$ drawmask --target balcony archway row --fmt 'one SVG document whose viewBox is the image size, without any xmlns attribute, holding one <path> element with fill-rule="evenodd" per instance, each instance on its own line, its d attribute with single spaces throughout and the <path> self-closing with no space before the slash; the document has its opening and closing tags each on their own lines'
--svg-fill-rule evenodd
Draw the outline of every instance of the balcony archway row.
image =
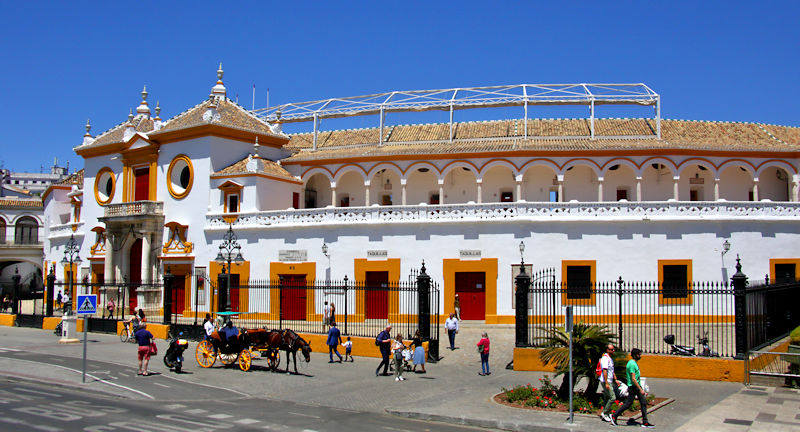
<svg viewBox="0 0 800 432">
<path fill-rule="evenodd" d="M 767 161 L 757 164 L 744 160 L 730 160 L 718 165 L 701 158 L 689 159 L 677 165 L 665 158 L 651 158 L 637 165 L 632 160 L 619 158 L 600 165 L 589 159 L 573 159 L 560 165 L 548 160 L 532 160 L 519 168 L 507 160 L 494 160 L 478 166 L 471 161 L 453 161 L 441 169 L 429 162 L 417 162 L 402 170 L 397 164 L 384 162 L 376 164 L 368 169 L 358 165 L 346 165 L 333 172 L 325 168 L 315 168 L 304 174 L 305 194 L 305 208 L 333 206 L 339 207 L 379 205 L 398 205 L 508 202 L 515 201 L 544 202 L 606 202 L 623 200 L 634 201 L 715 201 L 721 199 L 732 201 L 794 201 L 798 200 L 797 170 L 790 164 L 782 160 Z"/>
</svg>

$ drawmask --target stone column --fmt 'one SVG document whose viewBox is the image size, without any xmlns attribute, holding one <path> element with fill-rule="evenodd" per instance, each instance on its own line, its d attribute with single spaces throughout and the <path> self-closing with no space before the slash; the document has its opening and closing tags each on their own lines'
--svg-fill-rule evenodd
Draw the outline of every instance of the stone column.
<svg viewBox="0 0 800 432">
<path fill-rule="evenodd" d="M 523 176 L 521 175 L 517 175 L 515 179 L 516 187 L 515 186 L 516 191 L 515 196 L 516 194 L 516 201 L 523 201 L 522 190 L 522 184 Z"/>
<path fill-rule="evenodd" d="M 719 178 L 715 178 L 714 181 L 714 200 L 717 201 L 720 199 L 719 186 L 720 179 Z"/>
<path fill-rule="evenodd" d="M 759 180 L 758 178 L 754 178 L 753 183 L 753 201 L 755 201 L 755 202 L 759 201 L 759 194 L 758 190 Z"/>
<path fill-rule="evenodd" d="M 793 202 L 798 202 L 798 190 L 800 187 L 797 176 L 794 176 L 792 183 L 791 191 L 789 200 Z"/>
<path fill-rule="evenodd" d="M 482 179 L 478 179 L 476 180 L 477 188 L 477 192 L 476 201 L 478 204 L 482 203 Z"/>
<path fill-rule="evenodd" d="M 331 183 L 331 205 L 335 207 L 338 207 L 337 202 L 336 185 L 335 183 Z"/>
<path fill-rule="evenodd" d="M 444 179 L 440 179 L 438 180 L 439 192 L 439 203 L 441 204 L 445 204 L 444 195 L 444 190 L 443 186 L 444 182 Z"/>
<path fill-rule="evenodd" d="M 642 199 L 642 188 L 641 190 L 642 182 L 642 177 L 640 176 L 636 178 L 636 201 L 641 203 Z"/>
<path fill-rule="evenodd" d="M 111 240 L 111 234 L 107 230 L 106 235 L 105 244 L 104 267 L 104 283 L 113 283 L 115 279 L 114 268 L 113 263 L 114 255 L 114 251 L 113 244 Z"/>
<path fill-rule="evenodd" d="M 141 281 L 146 283 L 147 282 L 152 282 L 151 267 L 151 261 L 150 256 L 151 244 L 150 233 L 144 233 L 142 240 L 142 247 L 141 270 Z"/>
<path fill-rule="evenodd" d="M 364 182 L 365 190 L 365 206 L 369 206 L 370 204 L 370 186 L 371 182 L 368 180 Z"/>
<path fill-rule="evenodd" d="M 598 197 L 597 201 L 599 202 L 603 202 L 603 189 L 604 177 L 598 177 L 598 189 L 597 187 L 598 193 Z"/>
<path fill-rule="evenodd" d="M 563 175 L 559 175 L 557 178 L 558 186 L 558 202 L 564 202 L 564 195 L 563 197 L 564 191 L 564 180 Z"/>
<path fill-rule="evenodd" d="M 679 183 L 680 177 L 673 177 L 673 197 L 677 202 L 679 199 Z"/>
<path fill-rule="evenodd" d="M 401 185 L 401 202 L 403 206 L 407 205 L 407 198 L 406 189 L 407 179 L 400 179 Z"/>
</svg>

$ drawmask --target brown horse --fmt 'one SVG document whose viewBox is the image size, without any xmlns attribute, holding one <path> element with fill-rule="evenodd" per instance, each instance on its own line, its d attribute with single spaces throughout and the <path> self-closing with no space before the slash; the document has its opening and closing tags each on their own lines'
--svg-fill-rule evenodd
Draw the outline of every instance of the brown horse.
<svg viewBox="0 0 800 432">
<path fill-rule="evenodd" d="M 280 330 L 264 330 L 258 333 L 258 340 L 263 342 L 271 348 L 283 350 L 286 352 L 287 364 L 285 372 L 289 373 L 289 353 L 291 353 L 294 361 L 294 369 L 296 374 L 298 373 L 296 355 L 297 351 L 300 350 L 306 362 L 310 362 L 310 358 L 311 348 L 309 343 L 290 329 Z"/>
</svg>

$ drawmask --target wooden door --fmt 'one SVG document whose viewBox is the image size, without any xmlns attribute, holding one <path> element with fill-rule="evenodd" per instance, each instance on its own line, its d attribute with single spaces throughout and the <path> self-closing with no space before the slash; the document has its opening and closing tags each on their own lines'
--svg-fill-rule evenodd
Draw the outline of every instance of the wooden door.
<svg viewBox="0 0 800 432">
<path fill-rule="evenodd" d="M 173 275 L 173 279 L 171 305 L 171 310 L 173 314 L 182 314 L 185 308 L 185 296 L 186 292 L 185 288 L 186 280 L 186 275 Z"/>
<path fill-rule="evenodd" d="M 144 168 L 138 168 L 134 170 L 134 201 L 149 200 L 149 166 Z"/>
<path fill-rule="evenodd" d="M 306 275 L 281 275 L 281 283 L 280 296 L 281 300 L 280 307 L 281 319 L 288 320 L 306 320 L 306 305 L 307 301 L 306 284 Z"/>
<path fill-rule="evenodd" d="M 485 272 L 455 272 L 455 293 L 460 295 L 461 320 L 485 320 Z"/>
<path fill-rule="evenodd" d="M 389 300 L 388 291 L 388 271 L 367 271 L 365 277 L 365 319 L 388 319 L 388 304 Z"/>
</svg>

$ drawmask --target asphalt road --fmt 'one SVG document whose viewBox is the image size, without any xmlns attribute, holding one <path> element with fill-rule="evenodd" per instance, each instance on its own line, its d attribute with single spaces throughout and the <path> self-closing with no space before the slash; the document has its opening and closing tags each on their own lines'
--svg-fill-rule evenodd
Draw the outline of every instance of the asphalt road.
<svg viewBox="0 0 800 432">
<path fill-rule="evenodd" d="M 11 377 L 0 377 L 0 431 L 43 431 L 47 432 L 70 431 L 104 432 L 121 431 L 152 432 L 184 432 L 233 430 L 238 431 L 385 431 L 474 431 L 475 429 L 438 423 L 410 420 L 382 414 L 368 413 L 249 397 L 174 399 L 168 400 L 130 399 L 28 381 Z M 194 396 L 211 395 L 210 390 Z"/>
</svg>

